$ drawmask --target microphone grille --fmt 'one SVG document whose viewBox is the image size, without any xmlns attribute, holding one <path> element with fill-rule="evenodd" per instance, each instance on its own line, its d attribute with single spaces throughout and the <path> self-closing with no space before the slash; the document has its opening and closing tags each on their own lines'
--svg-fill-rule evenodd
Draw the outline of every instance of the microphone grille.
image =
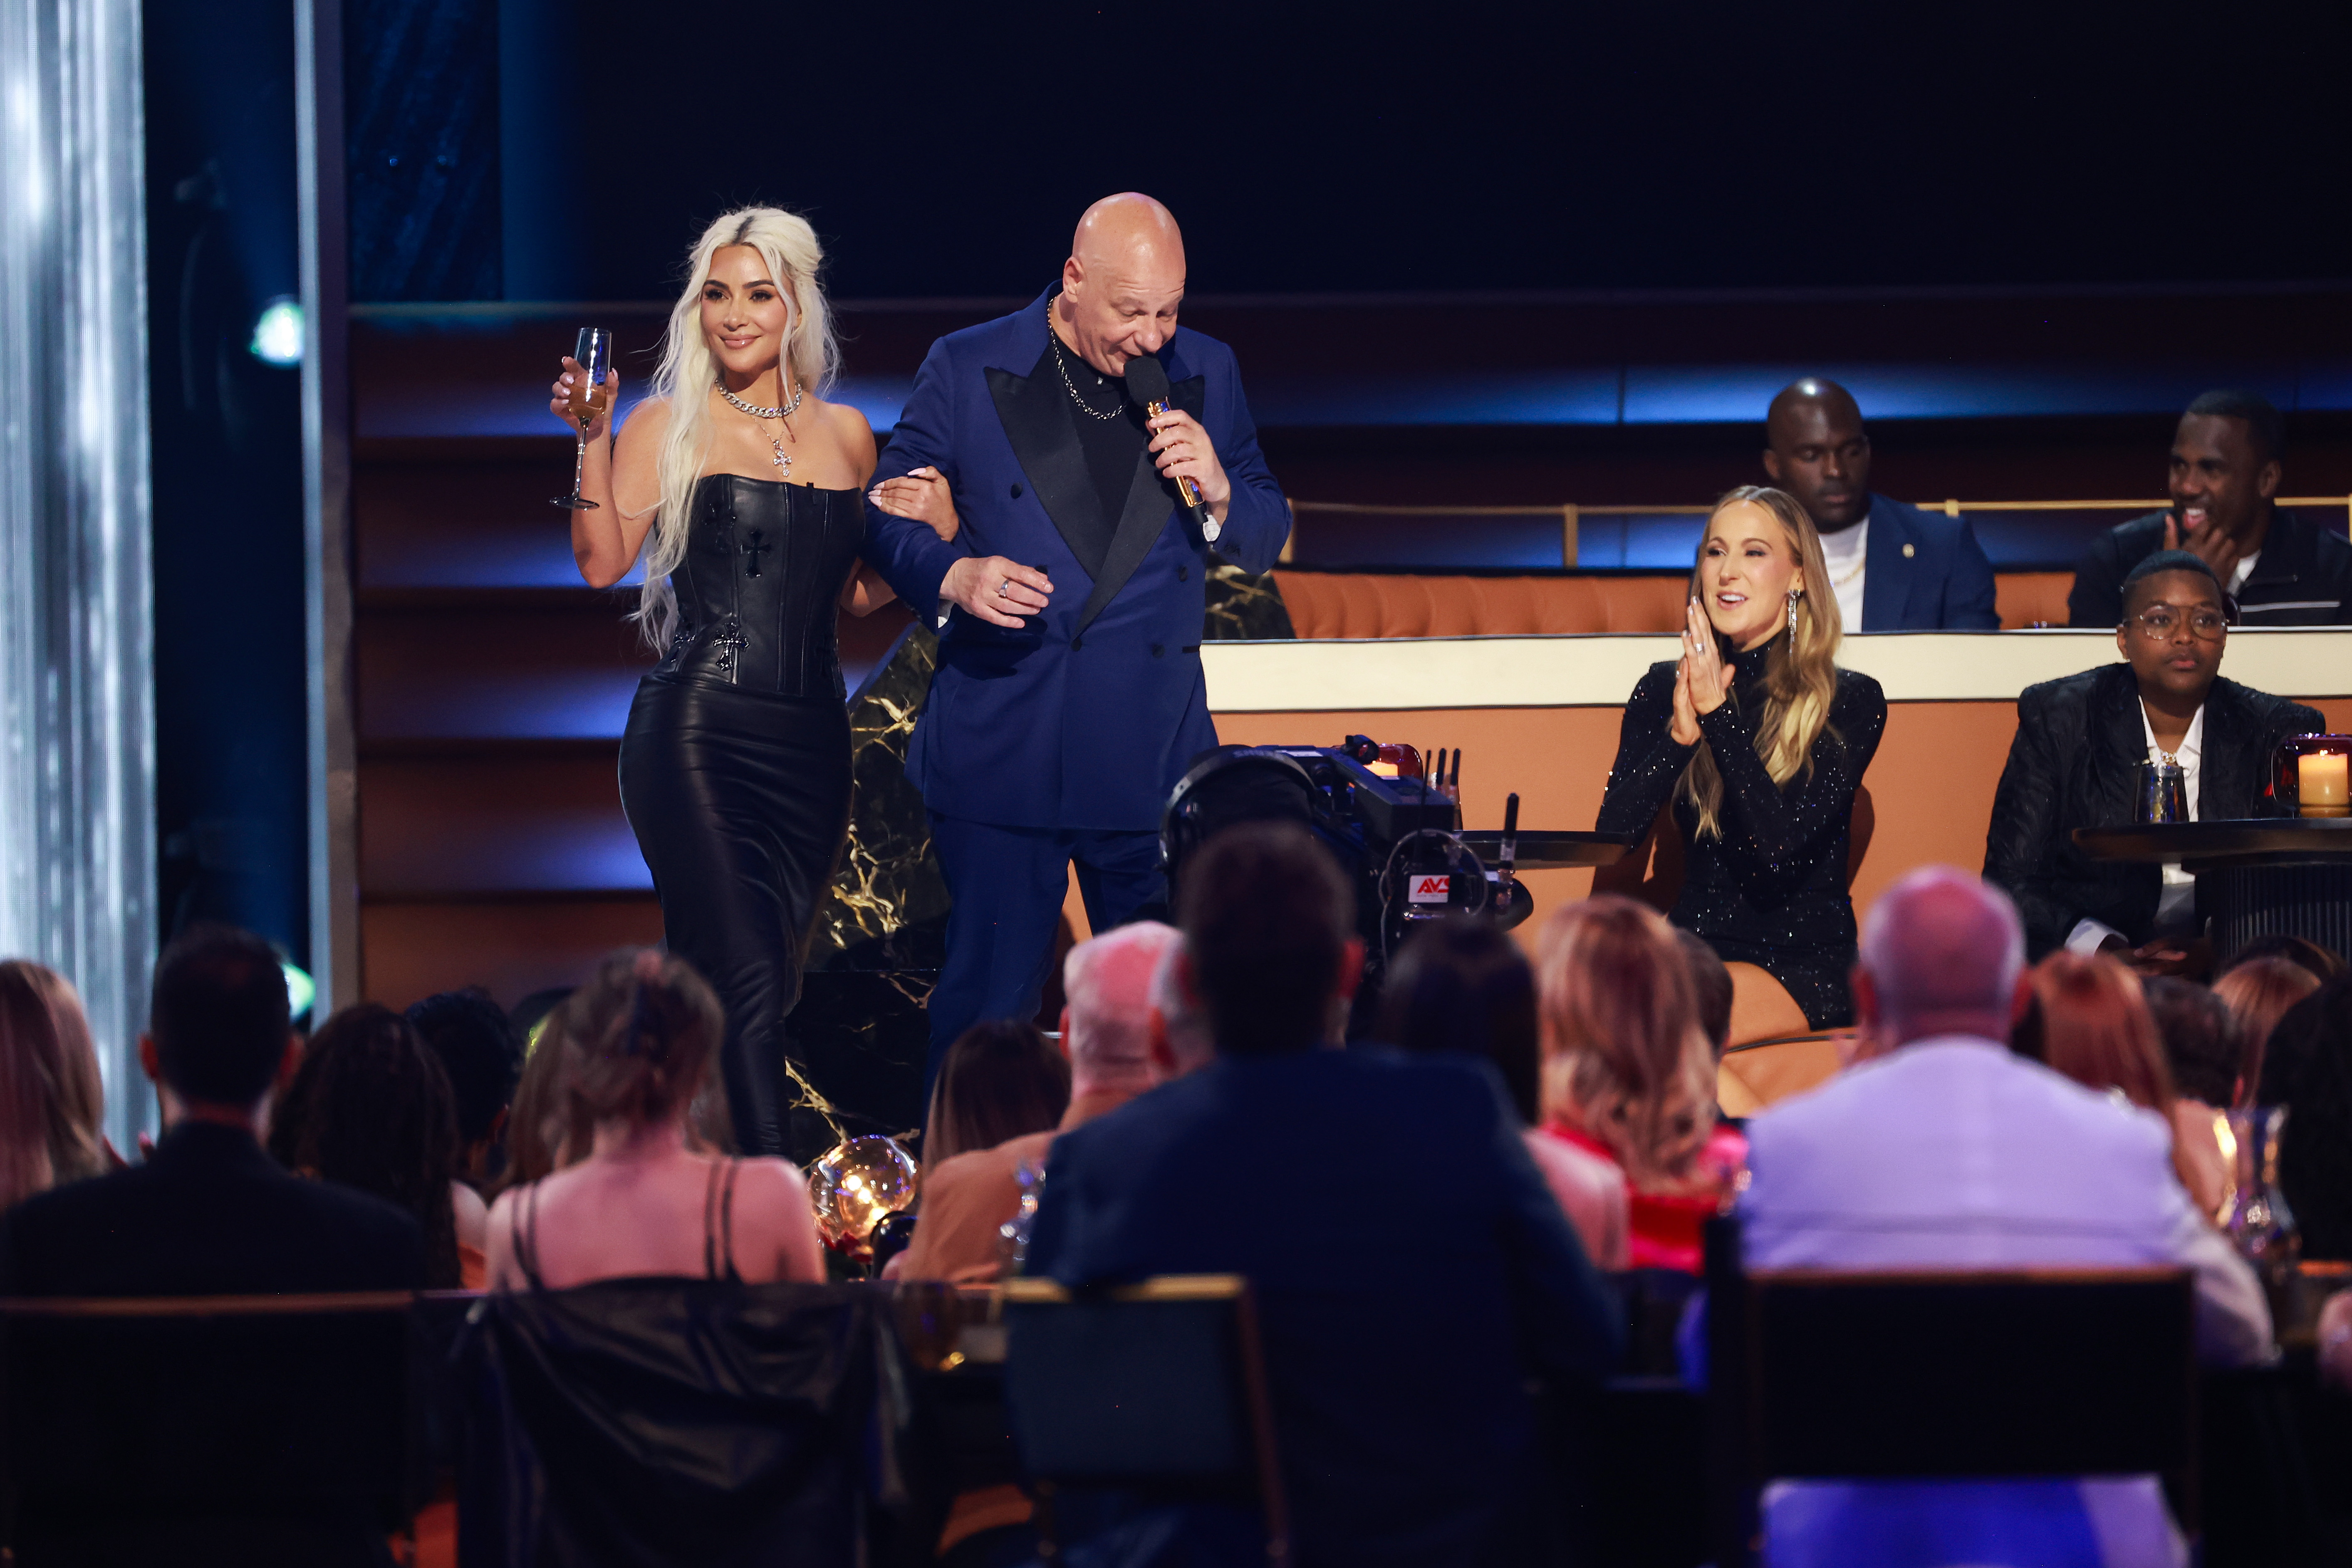
<svg viewBox="0 0 2352 1568">
<path fill-rule="evenodd" d="M 1140 355 L 1129 360 L 1125 368 L 1125 379 L 1129 398 L 1139 405 L 1156 402 L 1167 402 L 1171 396 L 1170 382 L 1164 368 L 1155 356 Z"/>
</svg>

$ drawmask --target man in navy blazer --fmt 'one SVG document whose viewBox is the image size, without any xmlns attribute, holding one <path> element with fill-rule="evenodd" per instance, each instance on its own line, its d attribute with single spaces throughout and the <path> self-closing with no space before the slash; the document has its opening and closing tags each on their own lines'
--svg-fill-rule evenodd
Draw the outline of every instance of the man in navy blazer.
<svg viewBox="0 0 2352 1568">
<path fill-rule="evenodd" d="M 1930 513 L 1870 491 L 1871 448 L 1856 402 L 1843 387 L 1822 378 L 1806 377 L 1782 390 L 1769 406 L 1763 465 L 1773 484 L 1795 497 L 1815 522 L 1846 632 L 1916 630 L 1997 630 L 2000 625 L 1992 566 L 1966 519 Z"/>
<path fill-rule="evenodd" d="M 1329 854 L 1296 825 L 1252 822 L 1218 834 L 1189 865 L 1178 893 L 1186 940 L 1177 981 L 1207 1012 L 1216 1049 L 1211 1062 L 1055 1139 L 1027 1256 L 1027 1269 L 1076 1289 L 1170 1273 L 1240 1273 L 1254 1288 L 1274 1427 L 1300 1568 L 1528 1563 L 1526 1507 L 1537 1454 L 1528 1382 L 1571 1383 L 1607 1372 L 1622 1349 L 1620 1320 L 1571 1227 L 1538 1173 L 1492 1067 L 1474 1060 L 1332 1048 L 1362 967 L 1350 890 Z"/>
<path fill-rule="evenodd" d="M 941 619 L 938 667 L 908 756 L 952 900 L 945 967 L 930 999 L 932 1069 L 962 1030 L 980 1019 L 1031 1017 L 1038 1008 L 1072 862 L 1096 931 L 1128 922 L 1165 900 L 1157 835 L 1165 801 L 1192 757 L 1216 745 L 1200 660 L 1210 538 L 1179 497 L 1178 478 L 1197 485 L 1219 553 L 1254 573 L 1273 566 L 1288 531 L 1288 508 L 1262 456 L 1230 350 L 1175 323 L 1186 280 L 1181 235 L 1165 207 L 1133 193 L 1098 201 L 1083 217 L 1058 286 L 1021 311 L 942 338 L 930 349 L 879 466 L 868 513 L 868 557 L 909 606 Z M 1126 367 L 1147 354 L 1165 367 L 1174 406 L 1148 421 L 1126 396 Z M 899 499 L 928 485 L 946 485 L 961 528 L 948 543 Z"/>
</svg>

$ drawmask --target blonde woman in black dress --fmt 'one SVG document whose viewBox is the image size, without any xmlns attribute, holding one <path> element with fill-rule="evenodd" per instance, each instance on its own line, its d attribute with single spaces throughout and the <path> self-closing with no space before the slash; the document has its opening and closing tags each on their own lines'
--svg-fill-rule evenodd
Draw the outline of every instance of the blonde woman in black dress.
<svg viewBox="0 0 2352 1568">
<path fill-rule="evenodd" d="M 1705 938 L 1727 962 L 1753 963 L 1773 975 L 1818 1030 L 1852 1021 L 1847 976 L 1854 958 L 1856 928 L 1845 879 L 1854 795 L 1883 734 L 1886 704 L 1875 679 L 1835 665 L 1843 628 L 1817 536 L 1808 513 L 1784 491 L 1744 486 L 1727 493 L 1709 516 L 1694 569 L 1679 659 L 1651 667 L 1629 700 L 1597 827 L 1604 833 L 1643 836 L 1669 803 L 1684 847 L 1685 876 L 1669 919 Z"/>
<path fill-rule="evenodd" d="M 696 243 L 650 392 L 608 449 L 604 414 L 588 431 L 581 492 L 595 507 L 572 512 L 572 549 L 584 580 L 600 589 L 620 582 L 644 552 L 645 580 L 635 617 L 662 660 L 641 682 L 621 745 L 621 798 L 660 896 L 667 946 L 709 980 L 725 1008 L 721 1072 L 740 1153 L 783 1154 L 784 1019 L 796 1002 L 811 929 L 846 836 L 851 794 L 849 733 L 835 633 L 837 608 L 864 615 L 893 597 L 858 559 L 865 538 L 864 489 L 876 465 L 876 439 L 857 409 L 823 399 L 838 362 L 814 232 L 802 217 L 773 208 L 751 208 L 722 215 Z M 567 357 L 551 406 L 562 417 L 580 367 Z M 608 378 L 606 409 L 617 406 L 618 375 Z"/>
</svg>

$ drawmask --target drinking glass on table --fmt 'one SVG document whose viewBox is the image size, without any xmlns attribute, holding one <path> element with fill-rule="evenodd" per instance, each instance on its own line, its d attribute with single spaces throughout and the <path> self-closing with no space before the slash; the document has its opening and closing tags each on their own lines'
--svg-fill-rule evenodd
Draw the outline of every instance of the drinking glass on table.
<svg viewBox="0 0 2352 1568">
<path fill-rule="evenodd" d="M 607 379 L 610 368 L 612 340 L 609 330 L 591 327 L 579 330 L 574 357 L 580 373 L 571 388 L 569 411 L 581 431 L 576 448 L 574 482 L 571 495 L 551 500 L 551 505 L 569 509 L 596 509 L 597 503 L 581 495 L 588 429 L 607 405 Z"/>
</svg>

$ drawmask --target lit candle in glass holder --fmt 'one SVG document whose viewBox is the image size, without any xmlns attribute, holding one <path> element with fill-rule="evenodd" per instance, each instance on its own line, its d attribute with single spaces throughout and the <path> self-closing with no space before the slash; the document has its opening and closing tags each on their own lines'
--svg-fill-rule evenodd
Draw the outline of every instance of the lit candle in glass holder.
<svg viewBox="0 0 2352 1568">
<path fill-rule="evenodd" d="M 2352 766 L 2352 758 L 2341 753 L 2312 752 L 2297 758 L 2297 792 L 2300 814 L 2305 817 L 2343 817 L 2352 813 L 2352 793 L 2347 793 L 2347 768 Z"/>
</svg>

